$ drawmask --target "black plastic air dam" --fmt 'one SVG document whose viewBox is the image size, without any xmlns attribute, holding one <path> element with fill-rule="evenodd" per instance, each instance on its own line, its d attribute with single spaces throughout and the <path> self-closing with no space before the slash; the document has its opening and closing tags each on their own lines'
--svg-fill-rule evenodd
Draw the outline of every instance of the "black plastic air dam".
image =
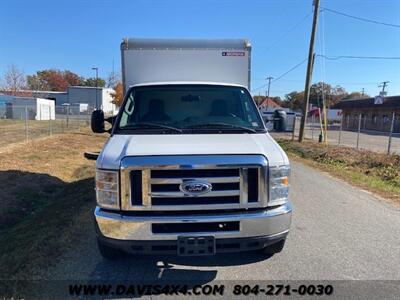
<svg viewBox="0 0 400 300">
<path fill-rule="evenodd" d="M 236 221 L 231 222 L 219 222 L 185 223 L 170 223 L 156 224 L 152 224 L 152 231 L 154 234 L 167 233 L 187 233 L 210 232 L 225 232 L 240 231 L 240 222 Z"/>
</svg>

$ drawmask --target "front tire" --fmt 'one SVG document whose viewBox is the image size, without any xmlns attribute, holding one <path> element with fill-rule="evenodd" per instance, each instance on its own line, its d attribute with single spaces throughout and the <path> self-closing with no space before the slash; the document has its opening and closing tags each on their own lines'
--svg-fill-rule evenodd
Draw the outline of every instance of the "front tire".
<svg viewBox="0 0 400 300">
<path fill-rule="evenodd" d="M 263 254 L 272 255 L 279 253 L 283 250 L 285 243 L 286 239 L 284 239 L 280 241 L 271 245 L 269 245 L 262 249 Z"/>
<path fill-rule="evenodd" d="M 121 250 L 116 249 L 109 246 L 99 240 L 97 240 L 98 247 L 99 251 L 103 258 L 107 260 L 114 261 L 122 258 L 124 254 Z"/>
</svg>

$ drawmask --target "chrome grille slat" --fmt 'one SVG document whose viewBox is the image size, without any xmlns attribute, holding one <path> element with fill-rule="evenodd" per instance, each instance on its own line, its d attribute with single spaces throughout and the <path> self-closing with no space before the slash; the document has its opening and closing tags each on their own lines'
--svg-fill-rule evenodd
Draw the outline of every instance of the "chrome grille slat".
<svg viewBox="0 0 400 300">
<path fill-rule="evenodd" d="M 218 197 L 233 196 L 237 196 L 241 195 L 239 190 L 223 190 L 221 191 L 213 191 L 200 195 L 195 196 L 196 197 Z M 164 198 L 173 197 L 192 198 L 193 196 L 187 195 L 185 193 L 181 192 L 152 192 L 150 197 L 166 197 Z"/>
<path fill-rule="evenodd" d="M 152 178 L 150 181 L 151 184 L 180 184 L 188 180 L 204 180 L 211 183 L 236 183 L 240 181 L 240 177 L 238 176 L 233 176 L 229 177 L 204 177 L 184 178 Z"/>
<path fill-rule="evenodd" d="M 172 206 L 179 206 L 197 205 L 207 207 L 223 204 L 228 204 L 232 205 L 240 203 L 240 194 L 241 168 L 235 167 L 229 168 L 198 168 L 171 170 L 167 169 L 150 171 L 150 197 L 153 205 Z M 212 190 L 203 194 L 199 194 L 195 195 L 187 193 L 180 189 L 180 185 L 190 181 L 206 182 L 212 184 Z"/>
</svg>

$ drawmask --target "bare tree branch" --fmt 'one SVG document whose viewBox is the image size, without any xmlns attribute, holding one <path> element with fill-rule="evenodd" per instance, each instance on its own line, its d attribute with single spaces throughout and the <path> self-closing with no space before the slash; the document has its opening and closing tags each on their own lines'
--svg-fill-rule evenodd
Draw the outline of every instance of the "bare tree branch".
<svg viewBox="0 0 400 300">
<path fill-rule="evenodd" d="M 16 95 L 18 91 L 26 87 L 26 78 L 23 72 L 15 65 L 13 64 L 8 66 L 7 70 L 4 75 L 4 77 L 5 89 L 10 91 L 12 95 Z"/>
</svg>

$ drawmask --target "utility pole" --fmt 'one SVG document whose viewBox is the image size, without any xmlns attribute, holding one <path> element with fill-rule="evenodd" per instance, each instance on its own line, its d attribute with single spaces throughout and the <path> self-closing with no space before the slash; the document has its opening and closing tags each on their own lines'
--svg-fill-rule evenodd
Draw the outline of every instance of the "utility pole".
<svg viewBox="0 0 400 300">
<path fill-rule="evenodd" d="M 382 87 L 381 96 L 384 97 L 385 95 L 385 89 L 387 86 L 389 82 L 390 81 L 385 81 L 381 83 L 382 84 L 377 87 Z"/>
<path fill-rule="evenodd" d="M 317 27 L 318 22 L 319 4 L 320 0 L 314 0 L 314 14 L 313 19 L 312 30 L 310 40 L 308 59 L 306 78 L 305 85 L 304 94 L 304 98 L 303 115 L 301 120 L 299 136 L 299 142 L 302 142 L 304 138 L 306 124 L 307 118 L 308 107 L 309 103 L 310 89 L 312 74 L 314 55 L 314 43 Z"/>
<path fill-rule="evenodd" d="M 363 98 L 365 93 L 365 89 L 363 87 L 362 90 L 361 97 Z"/>
<path fill-rule="evenodd" d="M 269 97 L 270 92 L 270 88 L 271 80 L 274 78 L 270 76 L 265 79 L 268 80 L 268 86 L 267 95 L 266 95 L 268 99 Z"/>
</svg>

